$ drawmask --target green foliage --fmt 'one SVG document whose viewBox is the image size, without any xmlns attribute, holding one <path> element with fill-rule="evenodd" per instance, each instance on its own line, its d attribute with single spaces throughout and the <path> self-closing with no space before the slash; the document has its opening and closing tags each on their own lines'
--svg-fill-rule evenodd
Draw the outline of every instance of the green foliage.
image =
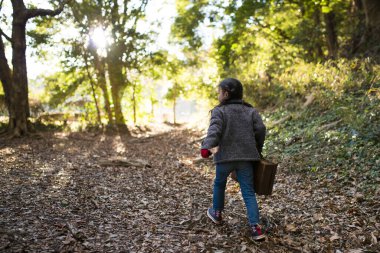
<svg viewBox="0 0 380 253">
<path fill-rule="evenodd" d="M 360 10 L 355 12 L 349 2 L 341 0 L 321 1 L 310 0 L 306 1 L 261 1 L 243 0 L 239 4 L 235 1 L 219 1 L 215 0 L 206 4 L 199 4 L 197 11 L 204 14 L 197 22 L 186 23 L 182 30 L 196 31 L 209 19 L 210 25 L 223 31 L 222 35 L 214 40 L 211 57 L 217 60 L 220 77 L 235 76 L 242 80 L 250 86 L 254 83 L 261 83 L 276 92 L 290 89 L 292 93 L 297 93 L 299 89 L 303 89 L 303 81 L 299 85 L 292 82 L 288 83 L 283 72 L 292 75 L 298 66 L 309 71 L 313 68 L 331 71 L 339 71 L 339 76 L 346 75 L 348 79 L 352 78 L 350 68 L 340 71 L 341 64 L 344 68 L 348 67 L 345 61 L 352 62 L 356 60 L 339 60 L 336 69 L 332 65 L 336 63 L 328 58 L 335 52 L 330 52 L 329 41 L 327 41 L 328 29 L 335 31 L 337 42 L 341 46 L 339 53 L 346 56 L 353 52 L 349 47 L 353 45 L 358 27 L 352 28 L 352 22 L 360 23 Z M 194 6 L 187 1 L 180 1 L 181 5 L 177 6 L 179 17 L 183 19 L 189 18 L 190 14 L 182 9 L 190 10 Z M 178 37 L 186 40 L 190 43 L 198 38 L 198 34 L 183 36 L 173 33 Z M 325 84 L 334 83 L 335 73 L 326 73 L 329 77 L 324 80 Z M 310 84 L 319 79 L 324 74 L 318 73 L 317 80 L 311 80 Z M 360 56 L 356 62 L 366 60 Z M 263 80 L 262 76 L 267 76 L 268 81 Z M 252 90 L 265 92 L 261 88 Z M 326 68 L 326 64 L 330 64 L 331 68 Z M 326 21 L 329 16 L 331 24 Z M 276 77 L 278 82 L 272 82 Z"/>
<path fill-rule="evenodd" d="M 177 10 L 179 14 L 175 19 L 175 23 L 172 27 L 172 34 L 181 42 L 189 47 L 193 49 L 199 48 L 202 44 L 202 38 L 198 35 L 196 30 L 200 22 L 202 22 L 205 17 L 205 15 L 202 10 L 202 8 L 207 5 L 207 1 L 203 1 L 177 0 L 176 3 Z"/>
<path fill-rule="evenodd" d="M 128 96 L 123 102 L 123 111 L 124 115 L 132 121 L 136 121 L 136 124 L 147 123 L 151 118 L 152 96 L 154 100 L 154 84 L 153 80 L 142 77 L 136 73 L 137 74 L 133 77 L 130 73 L 129 84 L 126 89 Z M 131 96 L 128 95 L 131 94 Z M 155 101 L 152 102 L 155 103 Z"/>
<path fill-rule="evenodd" d="M 49 51 L 46 45 L 57 43 L 54 41 L 54 37 L 58 35 L 62 30 L 62 26 L 64 23 L 62 17 L 58 16 L 53 17 L 49 16 L 39 16 L 30 20 L 30 27 L 27 31 L 27 41 L 29 49 L 32 55 L 44 60 L 47 60 L 49 57 Z M 52 9 L 57 7 L 53 0 L 49 2 L 52 2 Z M 29 7 L 40 8 L 37 6 L 31 6 Z"/>
<path fill-rule="evenodd" d="M 47 99 L 50 106 L 55 107 L 65 102 L 69 98 L 73 96 L 80 86 L 84 83 L 87 78 L 84 74 L 77 71 L 70 71 L 72 72 L 58 73 L 54 75 L 46 77 L 46 87 L 45 85 L 46 94 L 45 99 Z"/>
<path fill-rule="evenodd" d="M 246 96 L 260 106 L 263 107 L 270 105 L 280 105 L 284 103 L 297 104 L 301 104 L 306 96 L 313 94 L 318 102 L 320 107 L 327 109 L 331 107 L 337 99 L 342 99 L 346 96 L 352 94 L 362 94 L 376 91 L 380 78 L 377 74 L 380 70 L 380 66 L 368 58 L 369 59 L 351 59 L 353 60 L 342 59 L 315 64 L 299 60 L 292 65 L 283 69 L 281 73 L 271 74 L 264 72 L 264 75 L 251 76 L 242 75 L 242 80 L 246 85 Z"/>
<path fill-rule="evenodd" d="M 180 60 L 172 57 L 173 56 L 167 56 L 166 60 L 162 66 L 162 77 L 166 77 L 172 85 L 165 96 L 165 99 L 172 102 L 181 97 L 185 99 L 195 99 L 199 98 L 204 99 L 211 100 L 216 98 L 216 83 L 219 79 L 215 60 L 211 59 L 208 51 L 199 50 L 196 58 L 188 58 L 184 60 Z"/>
<path fill-rule="evenodd" d="M 380 129 L 375 127 L 380 125 L 380 98 L 373 95 L 366 94 L 359 96 L 351 93 L 332 102 L 329 109 L 321 108 L 318 103 L 313 104 L 307 109 L 301 112 L 287 109 L 283 107 L 273 112 L 264 115 L 267 125 L 289 114 L 298 115 L 268 130 L 264 153 L 283 164 L 290 173 L 307 173 L 315 176 L 317 180 L 327 177 L 333 180 L 338 180 L 338 184 L 347 182 L 354 178 L 358 182 L 357 187 L 366 194 L 374 194 L 378 185 L 377 179 L 380 172 Z"/>
<path fill-rule="evenodd" d="M 144 63 L 142 65 L 144 66 L 142 70 L 145 72 L 144 75 L 155 80 L 157 80 L 161 78 L 163 78 L 164 72 L 166 70 L 169 59 L 169 56 L 167 51 L 165 51 L 161 50 L 150 54 L 149 56 L 144 59 Z"/>
</svg>

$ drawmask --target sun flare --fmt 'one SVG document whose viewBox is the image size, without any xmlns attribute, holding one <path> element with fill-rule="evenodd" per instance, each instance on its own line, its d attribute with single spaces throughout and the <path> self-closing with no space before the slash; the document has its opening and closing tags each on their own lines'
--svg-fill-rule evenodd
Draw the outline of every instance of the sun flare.
<svg viewBox="0 0 380 253">
<path fill-rule="evenodd" d="M 104 49 L 106 48 L 108 44 L 109 38 L 108 34 L 100 27 L 96 27 L 95 30 L 94 28 L 90 34 L 90 37 L 93 42 L 98 49 Z"/>
</svg>

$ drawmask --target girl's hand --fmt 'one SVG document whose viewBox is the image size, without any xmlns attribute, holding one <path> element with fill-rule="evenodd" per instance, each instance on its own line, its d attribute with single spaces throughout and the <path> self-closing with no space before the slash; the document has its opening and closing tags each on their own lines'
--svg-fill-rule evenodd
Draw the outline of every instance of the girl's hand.
<svg viewBox="0 0 380 253">
<path fill-rule="evenodd" d="M 215 147 L 211 149 L 210 150 L 212 154 L 214 154 L 218 152 L 219 148 L 219 146 L 218 146 L 216 147 Z"/>
<path fill-rule="evenodd" d="M 201 155 L 203 158 L 207 158 L 212 154 L 210 150 L 206 149 L 201 149 Z"/>
</svg>

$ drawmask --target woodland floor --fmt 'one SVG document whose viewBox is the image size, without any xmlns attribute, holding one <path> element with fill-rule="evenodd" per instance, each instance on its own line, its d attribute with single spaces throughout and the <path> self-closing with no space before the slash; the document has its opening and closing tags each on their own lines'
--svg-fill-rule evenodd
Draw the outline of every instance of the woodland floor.
<svg viewBox="0 0 380 253">
<path fill-rule="evenodd" d="M 261 214 L 270 221 L 271 229 L 266 242 L 252 243 L 247 236 L 245 208 L 237 184 L 229 180 L 226 198 L 225 223 L 220 226 L 213 225 L 206 216 L 206 209 L 211 205 L 214 168 L 211 162 L 192 163 L 198 157 L 200 132 L 178 128 L 149 138 L 122 140 L 117 136 L 89 133 L 72 133 L 46 132 L 39 138 L 34 137 L 10 140 L 0 139 L 0 252 L 380 252 L 379 240 L 380 220 L 380 194 L 369 198 L 351 191 L 352 185 L 341 185 L 338 180 L 291 172 L 287 168 L 287 159 L 281 162 L 276 178 L 274 193 L 271 197 L 258 197 Z M 143 167 L 102 165 L 100 161 L 116 157 L 145 161 L 149 164 Z"/>
</svg>

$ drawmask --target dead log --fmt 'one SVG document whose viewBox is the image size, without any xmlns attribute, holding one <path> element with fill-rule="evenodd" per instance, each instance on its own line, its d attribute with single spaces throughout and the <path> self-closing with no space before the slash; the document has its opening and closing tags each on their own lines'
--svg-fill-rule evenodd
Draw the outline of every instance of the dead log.
<svg viewBox="0 0 380 253">
<path fill-rule="evenodd" d="M 317 133 L 318 132 L 325 130 L 328 130 L 333 128 L 337 125 L 343 120 L 341 119 L 336 121 L 335 121 L 331 123 L 321 126 L 317 129 Z"/>
<path fill-rule="evenodd" d="M 341 122 L 343 120 L 339 120 L 334 122 L 318 127 L 315 132 L 316 133 L 318 133 L 322 131 L 331 129 L 333 128 Z M 304 136 L 305 130 L 298 135 L 296 135 L 294 136 L 285 143 L 286 146 L 289 146 L 293 144 L 302 139 L 303 134 Z"/>
<path fill-rule="evenodd" d="M 145 137 L 135 138 L 128 141 L 130 143 L 141 143 L 148 142 L 155 138 L 160 138 L 165 136 L 169 134 L 166 132 L 162 132 L 164 133 L 161 133 Z"/>
<path fill-rule="evenodd" d="M 146 167 L 151 168 L 151 165 L 146 161 L 138 159 L 134 160 L 130 160 L 123 158 L 112 158 L 110 159 L 105 159 L 99 160 L 98 164 L 102 166 L 112 166 L 131 167 L 141 167 L 145 168 Z"/>
<path fill-rule="evenodd" d="M 308 107 L 314 100 L 315 98 L 314 94 L 309 94 L 311 95 L 306 96 L 306 100 L 302 107 L 304 109 Z"/>
<path fill-rule="evenodd" d="M 213 161 L 212 157 L 207 158 L 197 157 L 199 158 L 195 158 L 193 161 L 193 164 L 197 165 L 198 164 L 205 163 L 209 163 Z"/>
<path fill-rule="evenodd" d="M 188 143 L 191 144 L 200 143 L 201 142 L 206 138 L 207 134 L 206 134 L 201 137 L 194 140 Z"/>
<path fill-rule="evenodd" d="M 286 121 L 291 119 L 292 117 L 292 115 L 290 114 L 272 123 L 268 128 L 268 129 L 272 129 L 273 128 L 277 125 L 284 123 Z"/>
</svg>

